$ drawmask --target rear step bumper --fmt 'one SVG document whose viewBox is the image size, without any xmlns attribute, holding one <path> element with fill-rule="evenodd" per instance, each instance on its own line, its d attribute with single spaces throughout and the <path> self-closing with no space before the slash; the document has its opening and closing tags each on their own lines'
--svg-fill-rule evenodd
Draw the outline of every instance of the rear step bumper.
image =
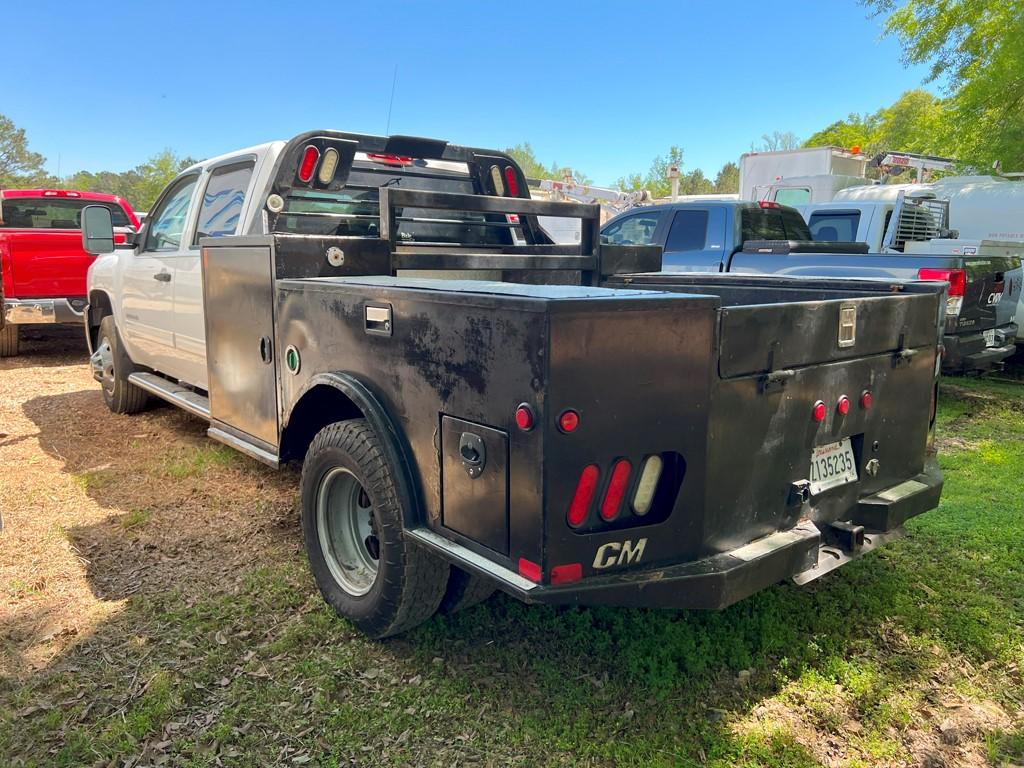
<svg viewBox="0 0 1024 768">
<path fill-rule="evenodd" d="M 790 530 L 777 532 L 738 548 L 699 560 L 654 568 L 632 569 L 605 576 L 589 577 L 575 583 L 552 586 L 531 583 L 519 575 L 423 527 L 407 531 L 409 536 L 468 570 L 494 579 L 502 590 L 528 603 L 630 606 L 681 609 L 723 609 L 775 583 L 791 579 L 802 586 L 903 535 L 902 524 L 908 519 L 937 506 L 943 482 L 936 460 L 930 457 L 924 473 L 861 500 L 848 521 L 865 529 L 862 544 L 850 550 L 836 545 L 835 537 L 822 535 L 828 524 L 805 520 Z"/>
<path fill-rule="evenodd" d="M 958 335 L 946 335 L 943 340 L 945 351 L 942 362 L 942 370 L 947 373 L 959 373 L 975 371 L 985 371 L 994 368 L 1016 352 L 1016 338 L 1018 329 L 1015 323 L 995 329 L 995 335 L 998 346 L 987 347 L 983 332 Z"/>
<path fill-rule="evenodd" d="M 77 324 L 82 322 L 86 305 L 85 299 L 54 298 L 38 299 L 24 299 L 6 298 L 3 307 L 6 323 L 13 324 Z"/>
</svg>

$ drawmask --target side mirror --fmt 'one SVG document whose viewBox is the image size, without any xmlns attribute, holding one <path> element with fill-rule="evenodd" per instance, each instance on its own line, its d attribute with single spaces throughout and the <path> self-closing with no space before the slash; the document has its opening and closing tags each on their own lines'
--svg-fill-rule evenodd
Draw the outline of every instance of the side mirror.
<svg viewBox="0 0 1024 768">
<path fill-rule="evenodd" d="M 85 207 L 82 212 L 82 236 L 83 250 L 92 255 L 98 255 L 114 251 L 114 236 L 110 210 L 106 207 L 101 205 L 91 205 Z"/>
</svg>

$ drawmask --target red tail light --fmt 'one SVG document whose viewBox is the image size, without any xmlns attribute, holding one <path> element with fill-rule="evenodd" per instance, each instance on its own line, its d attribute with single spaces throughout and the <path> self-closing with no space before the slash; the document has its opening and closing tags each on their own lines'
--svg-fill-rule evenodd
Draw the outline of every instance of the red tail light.
<svg viewBox="0 0 1024 768">
<path fill-rule="evenodd" d="M 312 179 L 320 153 L 316 146 L 309 145 L 304 149 L 297 175 L 300 181 L 307 183 Z"/>
<path fill-rule="evenodd" d="M 563 412 L 559 418 L 559 429 L 564 433 L 569 433 L 573 432 L 578 428 L 579 422 L 579 416 L 577 412 L 571 409 Z"/>
<path fill-rule="evenodd" d="M 966 282 L 966 274 L 964 269 L 957 269 L 920 268 L 917 279 L 943 281 L 950 283 L 949 296 L 962 296 L 965 294 Z"/>
<path fill-rule="evenodd" d="M 761 209 L 776 209 L 781 208 L 780 204 L 774 201 L 763 200 L 758 202 Z"/>
<path fill-rule="evenodd" d="M 931 280 L 944 281 L 949 283 L 947 302 L 946 315 L 955 317 L 959 315 L 962 307 L 966 286 L 966 274 L 964 269 L 920 268 L 917 277 L 922 280 Z"/>
<path fill-rule="evenodd" d="M 508 196 L 515 197 L 519 197 L 519 190 L 518 181 L 515 170 L 512 166 L 506 166 L 504 170 L 506 185 L 508 192 Z"/>
<path fill-rule="evenodd" d="M 523 403 L 518 406 L 515 412 L 515 420 L 518 428 L 524 432 L 529 431 L 533 428 L 535 421 L 533 412 L 529 405 Z"/>
<path fill-rule="evenodd" d="M 873 404 L 873 397 L 870 391 L 866 390 L 862 394 L 860 398 L 860 404 L 862 408 L 866 410 L 871 408 Z"/>
<path fill-rule="evenodd" d="M 594 495 L 599 477 L 599 468 L 595 465 L 589 465 L 583 469 L 567 514 L 567 520 L 571 526 L 578 527 L 585 521 Z"/>
<path fill-rule="evenodd" d="M 620 459 L 614 466 L 605 495 L 600 508 L 601 518 L 607 521 L 615 519 L 618 515 L 631 473 L 631 463 L 626 459 Z"/>
<path fill-rule="evenodd" d="M 406 156 L 401 156 L 392 154 L 372 153 L 366 153 L 367 160 L 381 164 L 399 167 L 412 165 L 413 158 Z"/>
<path fill-rule="evenodd" d="M 846 395 L 842 395 L 838 400 L 837 405 L 837 409 L 840 414 L 844 416 L 848 414 L 850 409 L 850 400 Z"/>
</svg>

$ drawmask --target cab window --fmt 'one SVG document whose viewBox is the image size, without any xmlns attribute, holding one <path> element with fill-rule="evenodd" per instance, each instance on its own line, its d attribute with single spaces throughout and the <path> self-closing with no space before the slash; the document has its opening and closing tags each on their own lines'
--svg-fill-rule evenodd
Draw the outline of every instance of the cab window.
<svg viewBox="0 0 1024 768">
<path fill-rule="evenodd" d="M 809 226 L 812 238 L 817 241 L 856 242 L 860 216 L 859 211 L 836 211 L 834 212 L 817 212 L 810 215 Z"/>
<path fill-rule="evenodd" d="M 797 206 L 811 203 L 811 190 L 808 188 L 780 188 L 775 191 L 774 201 L 782 205 Z"/>
<path fill-rule="evenodd" d="M 663 212 L 657 211 L 637 214 L 623 218 L 610 224 L 602 231 L 602 235 L 607 238 L 609 243 L 619 245 L 650 245 L 654 243 L 654 235 Z"/>
<path fill-rule="evenodd" d="M 152 215 L 148 217 L 148 226 L 144 251 L 176 251 L 180 248 L 190 201 L 198 179 L 196 174 L 178 180 L 170 189 Z"/>
<path fill-rule="evenodd" d="M 219 237 L 237 234 L 245 198 L 254 167 L 253 161 L 216 168 L 210 175 L 199 211 L 193 244 L 198 244 L 201 237 Z"/>
<path fill-rule="evenodd" d="M 703 250 L 707 241 L 708 221 L 709 216 L 707 210 L 679 210 L 675 214 L 665 247 L 665 252 L 674 252 Z"/>
</svg>

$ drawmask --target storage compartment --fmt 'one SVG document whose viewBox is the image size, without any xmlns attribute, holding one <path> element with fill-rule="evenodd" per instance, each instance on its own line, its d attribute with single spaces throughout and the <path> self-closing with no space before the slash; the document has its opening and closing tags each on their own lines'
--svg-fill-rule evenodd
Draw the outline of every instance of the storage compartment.
<svg viewBox="0 0 1024 768">
<path fill-rule="evenodd" d="M 508 462 L 509 440 L 507 432 L 448 416 L 441 417 L 442 486 L 442 522 L 445 527 L 502 554 L 508 554 Z"/>
</svg>

